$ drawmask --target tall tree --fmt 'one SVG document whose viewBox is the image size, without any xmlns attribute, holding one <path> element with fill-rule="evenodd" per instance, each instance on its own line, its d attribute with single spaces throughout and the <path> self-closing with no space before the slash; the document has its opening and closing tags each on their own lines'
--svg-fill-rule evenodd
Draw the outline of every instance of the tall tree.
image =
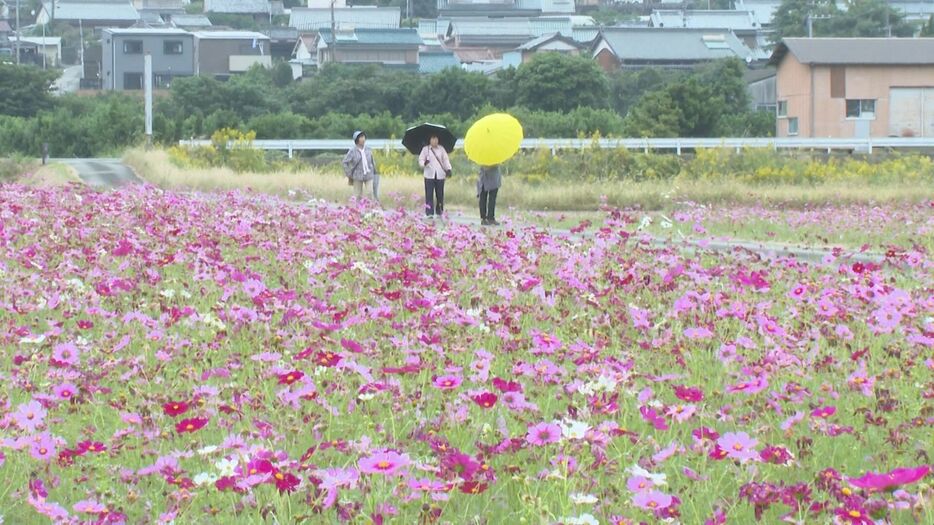
<svg viewBox="0 0 934 525">
<path fill-rule="evenodd" d="M 607 106 L 608 98 L 608 83 L 605 74 L 593 60 L 585 57 L 578 57 L 557 53 L 542 53 L 535 56 L 531 61 L 520 66 L 517 70 L 515 76 L 516 102 L 531 109 L 538 109 L 548 111 L 567 111 L 580 107 L 602 108 Z"/>
<path fill-rule="evenodd" d="M 31 117 L 41 110 L 51 108 L 53 100 L 49 92 L 51 84 L 56 76 L 56 72 L 43 70 L 35 66 L 4 64 L 0 64 L 0 114 L 16 116 Z"/>
<path fill-rule="evenodd" d="M 776 11 L 772 21 L 775 31 L 772 36 L 773 41 L 777 42 L 786 37 L 808 36 L 807 19 L 809 13 L 812 17 L 813 37 L 883 37 L 888 35 L 900 37 L 911 37 L 914 29 L 906 20 L 902 12 L 894 8 L 884 0 L 845 0 L 843 9 L 831 0 L 784 0 Z"/>
<path fill-rule="evenodd" d="M 463 119 L 471 116 L 485 103 L 491 99 L 491 82 L 489 78 L 481 73 L 468 72 L 458 67 L 452 67 L 429 77 L 419 85 L 415 92 L 410 94 L 410 115 L 442 113 L 451 113 Z"/>
</svg>

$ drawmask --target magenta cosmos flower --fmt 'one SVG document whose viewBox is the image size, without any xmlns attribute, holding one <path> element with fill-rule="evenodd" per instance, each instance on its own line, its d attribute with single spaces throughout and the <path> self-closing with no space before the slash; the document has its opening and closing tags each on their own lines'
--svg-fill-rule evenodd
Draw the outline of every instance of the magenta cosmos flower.
<svg viewBox="0 0 934 525">
<path fill-rule="evenodd" d="M 411 464 L 410 456 L 392 451 L 384 451 L 375 453 L 365 458 L 359 459 L 359 471 L 366 474 L 372 474 L 395 475 Z"/>
<path fill-rule="evenodd" d="M 667 508 L 667 507 L 671 506 L 673 500 L 671 496 L 656 490 L 650 490 L 637 493 L 633 498 L 633 504 L 640 508 L 653 511 Z"/>
<path fill-rule="evenodd" d="M 561 436 L 561 428 L 556 424 L 542 422 L 528 428 L 528 432 L 525 440 L 530 444 L 536 446 L 542 446 L 559 441 Z"/>
<path fill-rule="evenodd" d="M 720 437 L 717 441 L 717 445 L 726 453 L 727 457 L 744 462 L 758 458 L 758 453 L 755 449 L 757 441 L 753 439 L 745 432 L 736 432 L 738 433 L 729 432 Z"/>
<path fill-rule="evenodd" d="M 861 477 L 857 478 L 848 478 L 848 481 L 853 485 L 860 488 L 877 491 L 883 491 L 898 486 L 910 484 L 917 482 L 927 476 L 931 471 L 931 467 L 926 465 L 915 467 L 903 467 L 897 468 L 887 473 L 875 473 L 870 471 Z"/>
</svg>

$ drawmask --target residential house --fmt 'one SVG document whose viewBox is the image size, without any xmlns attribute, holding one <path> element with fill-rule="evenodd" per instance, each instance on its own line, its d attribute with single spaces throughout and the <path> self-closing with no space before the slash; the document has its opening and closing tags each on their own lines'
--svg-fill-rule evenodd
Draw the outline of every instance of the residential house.
<svg viewBox="0 0 934 525">
<path fill-rule="evenodd" d="M 289 27 L 276 27 L 263 31 L 270 38 L 270 46 L 269 53 L 273 59 L 281 59 L 288 60 L 292 57 L 296 41 L 299 37 L 299 30 Z"/>
<path fill-rule="evenodd" d="M 141 28 L 104 28 L 101 37 L 102 48 L 100 81 L 102 90 L 138 90 L 144 88 L 144 55 L 151 55 L 154 89 L 167 89 L 174 78 L 196 75 L 195 50 L 194 38 L 192 34 L 180 29 L 170 28 L 161 29 Z"/>
<path fill-rule="evenodd" d="M 765 31 L 753 11 L 725 10 L 665 10 L 655 9 L 650 16 L 650 26 L 661 28 L 723 29 L 727 29 L 731 31 L 749 48 L 754 51 L 754 60 L 768 60 L 770 54 L 766 49 L 769 45 L 768 37 L 772 31 Z"/>
<path fill-rule="evenodd" d="M 576 56 L 580 54 L 584 46 L 570 37 L 564 36 L 559 33 L 551 33 L 553 34 L 544 35 L 526 42 L 514 50 L 503 54 L 503 62 L 506 67 L 510 66 L 516 67 L 531 60 L 536 55 L 540 53 L 558 53 Z"/>
<path fill-rule="evenodd" d="M 134 0 L 134 6 L 140 14 L 142 24 L 138 24 L 146 27 L 159 28 L 170 27 L 170 18 L 175 15 L 186 15 L 185 7 L 182 0 Z"/>
<path fill-rule="evenodd" d="M 31 58 L 24 57 L 26 62 L 31 62 L 41 66 L 50 67 L 57 67 L 61 64 L 62 50 L 62 41 L 61 37 L 32 37 L 22 36 L 20 46 L 24 52 L 28 51 Z"/>
<path fill-rule="evenodd" d="M 272 17 L 285 14 L 283 2 L 279 0 L 204 0 L 204 13 L 249 15 L 258 21 L 271 21 Z"/>
<path fill-rule="evenodd" d="M 317 62 L 319 66 L 333 62 L 349 64 L 378 64 L 417 70 L 419 49 L 423 42 L 415 29 L 384 29 L 361 28 L 352 30 L 339 30 L 335 36 L 330 29 L 321 29 L 316 37 Z"/>
<path fill-rule="evenodd" d="M 594 43 L 592 54 L 604 70 L 609 71 L 620 69 L 636 69 L 648 67 L 660 67 L 676 69 L 692 68 L 703 63 L 723 58 L 734 57 L 744 60 L 752 60 L 752 52 L 730 30 L 669 28 L 632 28 L 604 28 Z"/>
<path fill-rule="evenodd" d="M 255 65 L 270 67 L 272 63 L 270 52 L 270 40 L 268 36 L 261 33 L 249 31 L 202 31 L 193 33 L 195 40 L 195 74 L 211 76 L 220 79 L 226 79 L 235 74 L 245 72 Z"/>
<path fill-rule="evenodd" d="M 536 17 L 542 15 L 573 15 L 576 10 L 574 0 L 437 0 L 437 6 L 439 17 L 450 18 L 467 17 L 471 18 L 482 17 Z"/>
<path fill-rule="evenodd" d="M 934 137 L 934 38 L 788 38 L 776 46 L 770 63 L 777 67 L 777 136 L 828 137 L 836 138 L 897 136 L 902 137 Z"/>
<path fill-rule="evenodd" d="M 44 1 L 36 19 L 36 24 L 41 25 L 46 24 L 53 20 L 66 23 L 76 27 L 80 25 L 87 29 L 107 27 L 125 28 L 135 25 L 140 19 L 139 13 L 128 0 L 56 0 L 54 4 L 50 1 Z"/>
<path fill-rule="evenodd" d="M 292 59 L 304 65 L 312 65 L 316 64 L 317 56 L 317 51 L 315 46 L 317 33 L 301 33 L 294 46 Z"/>
<path fill-rule="evenodd" d="M 354 7 L 335 8 L 333 12 L 336 29 L 343 29 L 368 28 L 375 29 L 392 29 L 400 27 L 401 17 L 400 7 L 393 7 L 358 6 Z M 303 32 L 310 32 L 325 29 L 330 29 L 332 24 L 331 12 L 330 8 L 292 8 L 290 16 L 289 26 Z"/>
<path fill-rule="evenodd" d="M 535 38 L 556 33 L 570 38 L 573 33 L 573 27 L 570 19 L 566 17 L 545 17 L 531 18 L 509 17 L 507 18 L 459 18 L 451 19 L 443 39 L 443 45 L 455 52 L 462 63 L 481 62 L 501 59 L 504 53 L 514 50 Z"/>
</svg>

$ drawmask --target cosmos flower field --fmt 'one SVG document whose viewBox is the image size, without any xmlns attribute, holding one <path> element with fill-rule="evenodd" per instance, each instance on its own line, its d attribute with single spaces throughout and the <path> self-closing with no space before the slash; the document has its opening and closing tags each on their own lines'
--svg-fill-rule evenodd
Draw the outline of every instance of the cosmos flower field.
<svg viewBox="0 0 934 525">
<path fill-rule="evenodd" d="M 0 188 L 0 477 L 0 515 L 3 523 L 291 523 L 516 524 L 759 523 L 934 524 L 934 438 L 934 260 L 921 241 L 870 247 L 886 256 L 881 263 L 851 263 L 841 251 L 818 263 L 762 259 L 750 252 L 708 253 L 656 247 L 636 232 L 640 216 L 612 211 L 592 236 L 562 237 L 534 227 L 489 229 L 424 222 L 416 213 L 287 201 L 253 194 L 171 193 L 148 187 L 100 193 L 72 188 L 34 189 L 5 185 Z M 865 214 L 856 208 L 834 217 L 835 225 L 863 223 Z M 914 221 L 930 224 L 934 208 L 916 207 Z"/>
</svg>

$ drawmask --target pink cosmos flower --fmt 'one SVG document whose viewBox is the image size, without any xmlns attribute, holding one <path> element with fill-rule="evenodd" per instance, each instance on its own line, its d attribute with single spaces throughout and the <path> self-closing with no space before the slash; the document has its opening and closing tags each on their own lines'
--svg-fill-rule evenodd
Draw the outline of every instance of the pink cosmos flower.
<svg viewBox="0 0 934 525">
<path fill-rule="evenodd" d="M 894 487 L 915 483 L 926 477 L 931 471 L 931 467 L 927 465 L 922 465 L 917 467 L 903 467 L 897 468 L 887 473 L 881 473 L 869 472 L 858 478 L 848 478 L 848 482 L 857 487 L 872 491 L 884 491 Z"/>
<path fill-rule="evenodd" d="M 721 436 L 717 441 L 717 445 L 726 453 L 727 457 L 744 462 L 751 460 L 756 460 L 758 457 L 758 453 L 755 449 L 757 441 L 753 439 L 745 432 L 729 432 Z"/>
<path fill-rule="evenodd" d="M 36 400 L 33 400 L 19 405 L 13 415 L 14 422 L 23 430 L 31 433 L 35 432 L 43 423 L 47 413 L 44 407 Z"/>
<path fill-rule="evenodd" d="M 714 334 L 712 331 L 705 327 L 693 327 L 685 329 L 684 334 L 688 339 L 697 340 L 703 340 L 712 338 Z"/>
<path fill-rule="evenodd" d="M 872 316 L 875 325 L 873 329 L 874 332 L 886 334 L 891 332 L 900 325 L 903 315 L 894 309 L 886 307 L 875 311 Z"/>
<path fill-rule="evenodd" d="M 558 442 L 562 435 L 560 426 L 552 423 L 541 422 L 533 426 L 529 427 L 526 437 L 526 442 L 534 446 L 543 446 L 549 444 Z"/>
<path fill-rule="evenodd" d="M 56 363 L 60 363 L 61 365 L 76 366 L 79 362 L 80 350 L 72 343 L 62 343 L 54 346 L 52 360 Z"/>
<path fill-rule="evenodd" d="M 670 506 L 673 500 L 672 496 L 653 489 L 654 490 L 644 491 L 636 493 L 632 500 L 634 505 L 643 509 L 653 511 L 664 509 Z"/>
<path fill-rule="evenodd" d="M 632 476 L 627 481 L 627 488 L 634 493 L 639 493 L 649 491 L 654 488 L 654 483 L 649 479 L 642 476 Z"/>
<path fill-rule="evenodd" d="M 53 394 L 58 398 L 62 400 L 69 400 L 73 398 L 78 392 L 78 388 L 72 383 L 66 382 L 53 387 Z"/>
<path fill-rule="evenodd" d="M 678 423 L 683 423 L 692 417 L 696 410 L 696 406 L 692 404 L 686 405 L 671 405 L 666 411 L 666 415 L 668 416 Z"/>
<path fill-rule="evenodd" d="M 78 513 L 99 514 L 103 513 L 107 510 L 106 506 L 93 500 L 83 500 L 74 504 L 73 509 Z"/>
<path fill-rule="evenodd" d="M 389 476 L 398 474 L 412 463 L 409 456 L 392 451 L 384 451 L 375 453 L 359 460 L 358 465 L 361 473 L 370 474 L 380 474 Z"/>
<path fill-rule="evenodd" d="M 433 382 L 434 386 L 440 390 L 452 390 L 457 388 L 461 384 L 463 380 L 461 376 L 455 375 L 445 375 L 434 378 L 436 379 Z"/>
<path fill-rule="evenodd" d="M 50 462 L 57 457 L 56 445 L 53 439 L 47 433 L 43 433 L 35 440 L 31 443 L 30 453 L 33 458 L 46 462 Z"/>
<path fill-rule="evenodd" d="M 560 340 L 549 334 L 534 331 L 532 336 L 533 346 L 531 353 L 532 355 L 551 354 L 561 348 L 562 344 Z"/>
<path fill-rule="evenodd" d="M 339 489 L 343 487 L 353 488 L 359 479 L 359 473 L 356 469 L 350 468 L 328 468 L 330 469 L 314 470 L 313 475 L 320 479 L 320 488 L 326 491 L 324 503 L 325 508 L 329 508 L 334 505 L 337 499 Z"/>
</svg>

